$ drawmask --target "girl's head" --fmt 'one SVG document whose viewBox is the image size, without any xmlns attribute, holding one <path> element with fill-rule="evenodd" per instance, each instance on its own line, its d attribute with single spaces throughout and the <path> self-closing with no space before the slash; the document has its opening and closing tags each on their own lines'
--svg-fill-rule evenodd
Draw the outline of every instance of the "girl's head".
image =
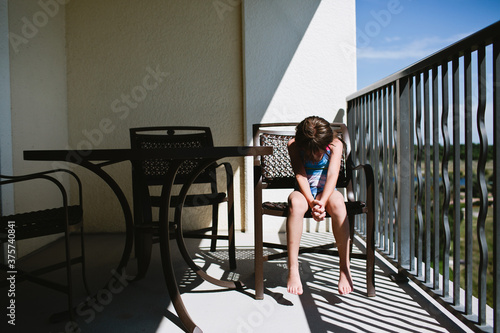
<svg viewBox="0 0 500 333">
<path fill-rule="evenodd" d="M 315 116 L 305 118 L 302 122 L 300 122 L 296 128 L 296 134 L 295 141 L 300 149 L 304 151 L 306 159 L 312 161 L 316 162 L 320 160 L 322 156 L 326 151 L 327 146 L 333 141 L 334 134 L 329 122 L 322 118 Z"/>
</svg>

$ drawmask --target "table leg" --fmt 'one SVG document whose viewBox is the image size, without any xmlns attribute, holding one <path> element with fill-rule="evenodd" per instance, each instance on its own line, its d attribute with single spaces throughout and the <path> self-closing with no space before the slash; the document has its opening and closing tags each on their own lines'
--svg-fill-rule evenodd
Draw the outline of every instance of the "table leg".
<svg viewBox="0 0 500 333">
<path fill-rule="evenodd" d="M 242 283 L 238 281 L 224 281 L 213 277 L 209 275 L 197 265 L 194 262 L 188 252 L 184 239 L 181 219 L 182 221 L 182 210 L 186 196 L 190 187 L 202 171 L 211 164 L 215 162 L 215 159 L 207 159 L 200 163 L 189 180 L 182 187 L 178 197 L 178 204 L 176 208 L 174 220 L 177 227 L 176 230 L 176 238 L 179 249 L 185 261 L 193 271 L 206 281 L 218 286 L 231 289 L 237 289 L 242 287 Z"/>
<path fill-rule="evenodd" d="M 121 206 L 123 212 L 126 225 L 126 237 L 125 244 L 122 256 L 117 268 L 116 272 L 121 275 L 127 264 L 132 250 L 134 238 L 134 226 L 133 219 L 130 207 L 125 195 L 120 187 L 110 175 L 103 170 L 100 166 L 84 160 L 79 165 L 91 171 L 102 179 L 111 189 L 114 193 L 118 200 Z"/>
<path fill-rule="evenodd" d="M 143 227 L 142 225 L 135 225 L 135 253 L 137 261 L 137 274 L 135 280 L 139 280 L 145 277 L 146 274 L 151 261 L 153 238 L 154 236 L 152 227 L 150 226 Z"/>
<path fill-rule="evenodd" d="M 255 283 L 255 297 L 258 301 L 264 299 L 264 285 L 263 262 L 263 245 L 262 222 L 262 215 L 255 217 L 254 253 L 255 259 L 254 257 Z"/>
<path fill-rule="evenodd" d="M 161 196 L 161 203 L 159 215 L 159 219 L 160 225 L 159 229 L 160 243 L 160 250 L 164 275 L 170 298 L 179 317 L 186 329 L 190 332 L 203 332 L 193 321 L 189 315 L 185 307 L 180 294 L 176 280 L 172 262 L 169 240 L 169 228 L 168 215 L 172 188 L 176 172 L 183 160 L 174 160 L 170 166 L 167 174 L 165 183 L 163 184 Z"/>
</svg>

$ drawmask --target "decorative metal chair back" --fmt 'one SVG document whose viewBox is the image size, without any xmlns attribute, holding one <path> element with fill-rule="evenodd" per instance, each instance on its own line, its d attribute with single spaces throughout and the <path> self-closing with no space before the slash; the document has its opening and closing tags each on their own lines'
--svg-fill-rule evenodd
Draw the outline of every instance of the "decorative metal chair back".
<svg viewBox="0 0 500 333">
<path fill-rule="evenodd" d="M 259 146 L 269 146 L 273 147 L 273 154 L 262 156 L 260 160 L 260 164 L 262 172 L 263 182 L 267 184 L 268 188 L 284 188 L 293 187 L 295 182 L 295 177 L 288 152 L 287 143 L 295 136 L 294 132 L 287 133 L 279 130 L 271 130 L 262 129 L 262 132 L 258 133 Z M 337 182 L 337 188 L 344 188 L 348 186 L 352 173 L 352 162 L 350 158 L 350 144 L 348 140 L 348 136 L 347 127 L 343 124 L 332 124 L 332 128 L 336 134 L 344 143 L 344 147 L 339 175 Z M 284 124 L 281 126 L 292 126 L 296 124 Z M 343 140 L 347 137 L 347 141 Z"/>
<path fill-rule="evenodd" d="M 144 149 L 183 148 L 194 148 L 213 147 L 213 142 L 210 128 L 206 127 L 148 127 L 131 129 L 131 148 Z M 171 160 L 165 159 L 151 159 L 133 163 L 134 167 L 139 169 L 139 173 L 145 180 L 148 185 L 161 185 L 171 165 Z M 182 163 L 176 175 L 175 183 L 181 183 L 191 175 L 195 171 L 199 164 L 196 160 L 189 160 Z M 197 178 L 197 182 L 210 182 L 209 174 L 210 167 Z"/>
</svg>

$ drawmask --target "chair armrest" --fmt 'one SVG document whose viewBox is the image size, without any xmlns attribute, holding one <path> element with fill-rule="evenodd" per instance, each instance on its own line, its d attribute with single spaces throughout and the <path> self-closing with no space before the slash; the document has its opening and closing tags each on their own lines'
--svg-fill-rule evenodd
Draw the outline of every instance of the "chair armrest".
<svg viewBox="0 0 500 333">
<path fill-rule="evenodd" d="M 374 197 L 374 187 L 373 189 L 374 176 L 373 169 L 370 164 L 359 164 L 361 165 L 354 166 L 351 171 L 363 170 L 365 177 L 367 193 L 367 205 L 370 207 L 370 203 L 368 201 L 372 201 Z M 352 186 L 352 176 L 347 189 L 347 200 L 352 202 L 355 201 L 354 192 Z"/>
<path fill-rule="evenodd" d="M 82 206 L 82 184 L 80 178 L 72 171 L 65 169 L 55 169 L 49 170 L 28 174 L 16 176 L 4 175 L 0 175 L 0 180 L 0 186 L 10 184 L 32 180 L 39 179 L 43 179 L 48 180 L 54 183 L 60 190 L 63 196 L 63 204 L 67 206 L 67 192 L 64 186 L 60 180 L 56 179 L 58 177 L 50 176 L 51 175 L 60 172 L 66 173 L 73 177 L 76 182 L 78 186 L 78 201 L 80 206 Z M 7 179 L 5 180 L 1 180 L 2 179 Z"/>
<path fill-rule="evenodd" d="M 225 169 L 226 177 L 226 182 L 228 197 L 234 197 L 234 185 L 233 181 L 234 175 L 232 165 L 228 162 L 221 162 L 223 163 L 216 164 L 215 168 L 221 167 L 222 165 Z"/>
</svg>

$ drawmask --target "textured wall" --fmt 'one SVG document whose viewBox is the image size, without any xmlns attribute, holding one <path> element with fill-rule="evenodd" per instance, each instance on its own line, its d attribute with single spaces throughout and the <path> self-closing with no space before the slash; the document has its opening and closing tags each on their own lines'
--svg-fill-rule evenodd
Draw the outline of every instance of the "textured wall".
<svg viewBox="0 0 500 333">
<path fill-rule="evenodd" d="M 66 13 L 68 78 L 68 105 L 70 140 L 71 148 L 129 148 L 128 127 L 163 125 L 195 125 L 211 127 L 216 145 L 237 145 L 243 143 L 243 130 L 241 50 L 241 18 L 239 8 L 221 17 L 212 1 L 198 0 L 141 1 L 123 0 L 100 1 L 96 0 L 82 0 L 69 2 Z M 121 230 L 123 225 L 116 199 L 95 176 L 87 175 L 85 202 L 95 209 L 86 216 L 87 230 L 94 231 L 102 230 L 113 231 Z M 108 168 L 130 197 L 130 164 L 124 163 L 118 166 Z M 235 161 L 234 168 L 239 169 L 241 159 Z"/>
<path fill-rule="evenodd" d="M 52 163 L 24 161 L 22 152 L 27 149 L 62 149 L 66 147 L 67 139 L 66 76 L 64 13 L 63 8 L 44 9 L 36 0 L 8 1 L 9 24 L 11 112 L 12 144 L 12 160 L 14 173 L 18 175 L 52 168 Z M 43 182 L 29 182 L 15 187 L 15 210 L 20 212 L 61 205 L 61 196 L 54 185 Z M 19 245 L 19 256 L 33 249 L 29 240 Z"/>
</svg>

